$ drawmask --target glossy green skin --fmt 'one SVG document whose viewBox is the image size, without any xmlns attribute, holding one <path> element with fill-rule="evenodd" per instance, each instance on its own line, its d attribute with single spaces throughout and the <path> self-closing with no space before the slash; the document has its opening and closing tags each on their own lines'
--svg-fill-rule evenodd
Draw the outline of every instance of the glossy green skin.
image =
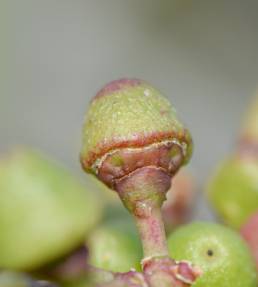
<svg viewBox="0 0 258 287">
<path fill-rule="evenodd" d="M 127 219 L 123 219 L 120 221 L 110 221 L 99 227 L 91 234 L 87 241 L 87 245 L 89 249 L 89 263 L 93 266 L 115 272 L 126 272 L 133 268 L 139 271 L 140 269 L 140 263 L 142 256 L 141 244 L 135 229 L 133 225 Z"/>
<path fill-rule="evenodd" d="M 258 210 L 258 162 L 245 159 L 240 159 L 236 157 L 232 157 L 221 164 L 210 181 L 207 189 L 209 200 L 216 211 L 225 223 L 235 228 L 239 228 L 244 224 L 251 214 Z"/>
<path fill-rule="evenodd" d="M 97 222 L 101 214 L 101 207 L 95 194 L 88 191 L 83 184 L 71 175 L 67 170 L 48 159 L 37 152 L 29 150 L 20 150 L 6 155 L 0 162 L 0 268 L 6 268 L 24 270 L 34 269 L 65 254 L 82 242 L 83 242 L 86 234 Z"/>
<path fill-rule="evenodd" d="M 247 246 L 237 233 L 230 229 L 221 225 L 205 222 L 197 222 L 179 228 L 173 233 L 169 237 L 168 241 L 170 256 L 178 260 L 187 260 L 198 266 L 202 269 L 203 273 L 192 286 L 195 287 L 256 287 L 257 285 L 256 272 L 254 262 Z M 212 251 L 213 255 L 208 255 L 208 250 Z"/>
<path fill-rule="evenodd" d="M 126 147 L 134 147 L 140 145 L 140 142 L 148 141 L 152 136 L 155 143 L 155 137 L 159 134 L 173 133 L 174 138 L 178 138 L 186 132 L 183 125 L 177 118 L 176 112 L 167 99 L 160 94 L 161 93 L 143 81 L 141 84 L 134 86 L 126 85 L 122 88 L 116 91 L 108 92 L 104 95 L 93 100 L 90 106 L 86 116 L 83 128 L 83 144 L 81 152 L 82 163 L 88 161 L 92 154 L 99 154 L 103 155 L 103 149 L 113 150 L 122 143 L 126 143 Z M 84 164 L 85 170 L 96 172 L 91 167 Z M 191 153 L 190 143 L 186 152 Z M 187 131 L 188 140 L 191 141 L 190 136 Z"/>
</svg>

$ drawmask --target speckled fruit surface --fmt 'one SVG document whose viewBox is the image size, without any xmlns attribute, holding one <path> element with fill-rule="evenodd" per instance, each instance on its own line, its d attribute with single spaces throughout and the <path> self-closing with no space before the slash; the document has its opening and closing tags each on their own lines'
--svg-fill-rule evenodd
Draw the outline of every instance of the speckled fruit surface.
<svg viewBox="0 0 258 287">
<path fill-rule="evenodd" d="M 189 133 L 178 119 L 174 108 L 165 97 L 162 96 L 160 92 L 142 80 L 134 79 L 120 79 L 107 84 L 97 95 L 92 101 L 85 118 L 83 130 L 83 143 L 81 153 L 81 161 L 84 168 L 88 171 L 94 172 L 94 163 L 104 155 L 109 152 L 119 148 L 134 148 L 141 147 L 168 140 L 175 139 L 185 150 L 185 156 L 187 160 L 191 153 L 191 137 Z"/>
<path fill-rule="evenodd" d="M 192 286 L 195 287 L 256 287 L 257 283 L 255 265 L 248 248 L 244 241 L 237 233 L 226 227 L 213 223 L 201 222 L 197 222 L 178 228 L 175 232 L 170 235 L 168 240 L 170 255 L 173 258 L 177 260 L 187 260 L 195 264 L 201 268 L 203 273 Z"/>
</svg>

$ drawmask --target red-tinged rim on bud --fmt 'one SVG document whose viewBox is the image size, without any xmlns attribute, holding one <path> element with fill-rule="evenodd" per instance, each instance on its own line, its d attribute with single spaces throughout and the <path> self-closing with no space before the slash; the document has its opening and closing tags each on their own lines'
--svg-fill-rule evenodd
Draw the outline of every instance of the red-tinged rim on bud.
<svg viewBox="0 0 258 287">
<path fill-rule="evenodd" d="M 193 144 L 192 139 L 188 130 L 184 129 L 183 133 L 177 134 L 173 132 L 161 132 L 153 133 L 149 135 L 137 135 L 130 139 L 126 140 L 117 138 L 112 141 L 103 143 L 99 143 L 96 149 L 98 152 L 91 151 L 85 158 L 82 154 L 80 159 L 83 169 L 88 172 L 97 173 L 98 168 L 100 164 L 106 156 L 115 152 L 120 149 L 129 148 L 134 149 L 147 147 L 153 145 L 160 145 L 167 142 L 171 142 L 176 144 L 181 147 L 183 158 L 183 164 L 186 164 L 190 158 L 192 154 L 192 146 Z"/>
<path fill-rule="evenodd" d="M 169 102 L 160 92 L 144 81 L 136 79 L 119 79 L 104 86 L 97 94 L 93 100 L 86 116 L 83 131 L 83 145 L 81 153 L 81 164 L 85 171 L 95 174 L 108 186 L 113 188 L 115 181 L 129 175 L 134 170 L 148 166 L 154 166 L 162 169 L 171 176 L 184 164 L 188 161 L 192 153 L 192 139 L 189 132 L 177 118 L 176 112 L 174 108 Z"/>
<path fill-rule="evenodd" d="M 105 183 L 109 186 L 113 187 L 116 181 L 128 175 L 137 169 L 142 168 L 148 166 L 154 166 L 164 170 L 164 172 L 170 175 L 175 174 L 183 163 L 185 156 L 185 147 L 175 140 L 166 141 L 155 143 L 144 147 L 138 148 L 126 148 L 113 150 L 113 151 L 106 154 L 95 162 L 92 168 L 97 176 Z"/>
<path fill-rule="evenodd" d="M 86 172 L 90 172 L 96 175 L 106 184 L 111 188 L 114 184 L 115 180 L 119 179 L 131 173 L 136 169 L 146 166 L 156 166 L 164 169 L 164 171 L 170 175 L 174 175 L 182 165 L 188 162 L 192 152 L 192 141 L 187 131 L 183 137 L 179 138 L 171 136 L 164 140 L 158 141 L 158 137 L 152 137 L 139 141 L 114 142 L 113 145 L 103 146 L 101 154 L 91 155 L 91 159 L 87 161 L 81 156 L 81 163 Z M 92 162 L 93 158 L 96 160 Z"/>
</svg>

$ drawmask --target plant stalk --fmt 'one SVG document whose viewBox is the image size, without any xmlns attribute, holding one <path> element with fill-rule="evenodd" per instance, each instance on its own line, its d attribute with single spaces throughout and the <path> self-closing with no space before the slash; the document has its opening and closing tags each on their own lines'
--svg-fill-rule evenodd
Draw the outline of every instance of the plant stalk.
<svg viewBox="0 0 258 287">
<path fill-rule="evenodd" d="M 163 256 L 168 256 L 168 250 L 165 231 L 164 224 L 162 219 L 161 210 L 159 206 L 154 207 L 148 206 L 144 208 L 149 209 L 148 214 L 144 216 L 140 216 L 134 215 L 137 227 L 139 232 L 143 247 L 144 258 L 148 258 L 156 256 L 160 257 Z"/>
</svg>

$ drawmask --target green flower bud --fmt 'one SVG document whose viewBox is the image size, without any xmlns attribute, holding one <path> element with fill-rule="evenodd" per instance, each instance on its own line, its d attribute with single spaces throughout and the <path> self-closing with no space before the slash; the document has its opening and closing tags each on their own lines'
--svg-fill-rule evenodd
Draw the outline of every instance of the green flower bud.
<svg viewBox="0 0 258 287">
<path fill-rule="evenodd" d="M 175 110 L 168 101 L 162 96 L 160 92 L 145 82 L 137 79 L 122 79 L 107 84 L 96 96 L 92 101 L 85 119 L 83 130 L 83 144 L 81 152 L 81 161 L 82 165 L 87 172 L 93 173 L 109 186 L 115 189 L 116 182 L 123 177 L 131 173 L 135 170 L 147 166 L 156 166 L 164 170 L 169 174 L 174 174 L 182 164 L 188 160 L 192 151 L 192 141 L 189 133 L 178 119 Z"/>
</svg>

